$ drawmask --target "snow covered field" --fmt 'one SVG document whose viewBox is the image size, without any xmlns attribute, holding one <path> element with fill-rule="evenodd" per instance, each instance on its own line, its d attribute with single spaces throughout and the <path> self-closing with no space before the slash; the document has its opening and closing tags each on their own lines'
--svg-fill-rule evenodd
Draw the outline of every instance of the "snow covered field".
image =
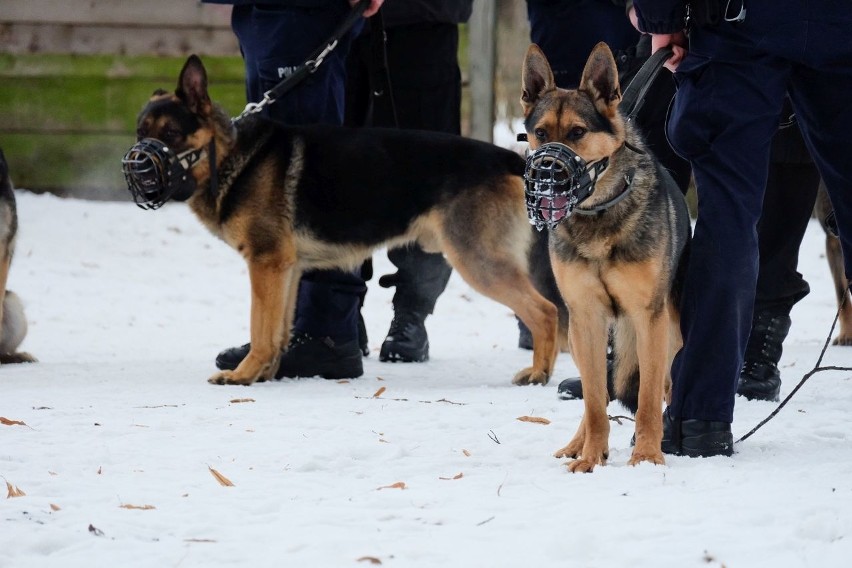
<svg viewBox="0 0 852 568">
<path fill-rule="evenodd" d="M 531 356 L 518 348 L 515 320 L 506 308 L 474 293 L 455 274 L 428 323 L 432 359 L 424 364 L 380 364 L 377 353 L 391 318 L 390 292 L 372 281 L 364 310 L 372 351 L 361 379 L 337 382 L 313 378 L 260 384 L 247 388 L 208 385 L 217 351 L 248 340 L 248 279 L 240 257 L 205 231 L 183 204 L 145 213 L 131 204 L 65 200 L 19 191 L 20 229 L 9 285 L 24 299 L 31 327 L 23 347 L 41 360 L 38 364 L 0 367 L 0 473 L 10 498 L 0 497 L 0 567 L 302 566 L 307 567 L 385 566 L 772 567 L 842 567 L 852 558 L 852 372 L 817 373 L 778 416 L 738 448 L 734 458 L 667 457 L 666 466 L 627 467 L 632 422 L 612 422 L 610 463 L 589 475 L 573 475 L 551 453 L 569 441 L 581 417 L 582 403 L 556 399 L 556 383 L 577 372 L 568 354 L 560 355 L 554 380 L 547 387 L 514 387 L 510 378 Z M 813 292 L 796 307 L 782 362 L 783 397 L 815 363 L 836 310 L 820 229 L 814 221 L 803 245 L 800 267 Z M 738 400 L 734 434 L 740 437 L 775 408 L 775 404 Z M 832 347 L 825 363 L 852 365 L 852 348 Z M 375 256 L 377 276 L 390 270 L 382 251 Z M 550 424 L 518 421 L 524 416 L 547 418 Z M 626 414 L 617 404 L 610 405 L 612 416 Z"/>
</svg>

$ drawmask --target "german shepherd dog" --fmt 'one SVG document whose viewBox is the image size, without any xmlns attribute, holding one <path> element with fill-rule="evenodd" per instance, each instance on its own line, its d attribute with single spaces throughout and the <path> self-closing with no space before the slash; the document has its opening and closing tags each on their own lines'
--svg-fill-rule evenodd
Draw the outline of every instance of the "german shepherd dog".
<svg viewBox="0 0 852 568">
<path fill-rule="evenodd" d="M 5 364 L 12 363 L 35 362 L 36 360 L 31 354 L 16 351 L 26 336 L 28 327 L 21 301 L 15 293 L 6 289 L 10 267 L 14 251 L 18 225 L 18 221 L 15 196 L 7 162 L 1 148 L 0 151 L 0 322 L 0 363 Z"/>
<path fill-rule="evenodd" d="M 820 182 L 815 208 L 815 213 L 826 235 L 826 256 L 832 277 L 838 307 L 840 311 L 839 320 L 839 334 L 833 341 L 833 345 L 852 346 L 852 297 L 849 290 L 849 283 L 845 275 L 843 256 L 840 241 L 837 235 L 836 219 L 834 220 L 833 208 L 823 182 Z"/>
<path fill-rule="evenodd" d="M 547 143 L 561 142 L 591 165 L 608 159 L 608 166 L 597 177 L 591 194 L 550 232 L 550 256 L 556 282 L 567 305 L 570 318 L 569 334 L 572 356 L 580 372 L 584 397 L 584 414 L 574 438 L 554 456 L 577 458 L 567 465 L 572 472 L 589 472 L 608 458 L 608 438 L 606 350 L 610 326 L 614 337 L 614 389 L 618 400 L 636 414 L 635 444 L 629 464 L 665 462 L 661 451 L 663 399 L 670 394 L 670 363 L 682 342 L 679 326 L 678 295 L 691 232 L 687 207 L 681 192 L 647 149 L 639 132 L 618 112 L 621 94 L 615 61 L 607 44 L 599 43 L 590 55 L 577 90 L 557 89 L 549 62 L 536 44 L 529 46 L 523 66 L 522 104 L 528 141 L 533 151 Z"/>
<path fill-rule="evenodd" d="M 318 126 L 291 127 L 268 121 L 255 112 L 233 122 L 222 108 L 210 101 L 206 71 L 199 57 L 191 56 L 182 69 L 174 94 L 157 89 L 137 118 L 137 145 L 154 138 L 178 153 L 211 150 L 189 170 L 195 188 L 172 197 L 185 200 L 204 225 L 241 254 L 247 263 L 251 285 L 250 352 L 235 370 L 215 373 L 209 383 L 247 385 L 273 377 L 281 351 L 288 345 L 300 275 L 305 269 L 356 268 L 378 247 L 392 247 L 418 241 L 425 250 L 443 252 L 449 262 L 474 289 L 512 309 L 532 331 L 535 345 L 532 366 L 519 371 L 512 381 L 517 384 L 546 384 L 552 372 L 557 351 L 557 308 L 540 294 L 530 282 L 527 257 L 533 236 L 525 211 L 523 177 L 524 159 L 514 152 L 481 142 L 442 133 Z"/>
</svg>

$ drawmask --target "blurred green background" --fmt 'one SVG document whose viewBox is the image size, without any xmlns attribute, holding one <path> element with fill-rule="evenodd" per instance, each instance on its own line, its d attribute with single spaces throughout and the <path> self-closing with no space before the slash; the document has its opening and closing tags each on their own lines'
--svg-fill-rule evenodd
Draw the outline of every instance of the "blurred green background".
<svg viewBox="0 0 852 568">
<path fill-rule="evenodd" d="M 65 195 L 71 192 L 78 197 L 112 199 L 125 186 L 119 165 L 122 156 L 135 140 L 135 118 L 155 88 L 173 90 L 185 57 L 77 55 L 19 55 L 1 54 L 0 60 L 0 141 L 9 162 L 14 184 L 19 187 Z M 204 61 L 210 75 L 210 95 L 232 114 L 240 113 L 245 104 L 242 60 L 238 57 L 205 57 Z"/>
</svg>

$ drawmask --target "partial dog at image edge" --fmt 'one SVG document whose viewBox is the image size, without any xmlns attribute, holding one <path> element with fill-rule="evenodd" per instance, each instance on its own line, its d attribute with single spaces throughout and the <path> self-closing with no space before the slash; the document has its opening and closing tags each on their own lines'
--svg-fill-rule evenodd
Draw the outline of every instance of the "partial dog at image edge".
<svg viewBox="0 0 852 568">
<path fill-rule="evenodd" d="M 0 364 L 32 362 L 37 360 L 31 355 L 17 350 L 27 334 L 28 326 L 21 300 L 15 293 L 6 289 L 18 228 L 18 221 L 14 189 L 9 173 L 9 167 L 2 149 L 0 149 L 0 323 Z"/>
<path fill-rule="evenodd" d="M 577 90 L 557 89 L 549 62 L 536 44 L 529 47 L 523 64 L 521 100 L 531 155 L 527 178 L 527 202 L 531 217 L 550 230 L 550 258 L 557 285 L 568 307 L 571 354 L 581 375 L 585 411 L 575 436 L 555 456 L 576 458 L 567 465 L 572 472 L 589 472 L 607 460 L 609 430 L 606 356 L 608 336 L 612 327 L 614 354 L 613 376 L 615 397 L 636 415 L 635 445 L 628 463 L 665 463 L 662 451 L 662 403 L 670 394 L 670 365 L 682 342 L 679 326 L 679 294 L 692 231 L 687 207 L 681 191 L 644 144 L 641 134 L 619 112 L 621 93 L 615 61 L 607 44 L 596 45 L 586 64 Z M 560 183 L 567 188 L 584 188 L 589 194 L 578 197 L 574 191 L 556 192 Z M 570 170 L 577 170 L 576 178 L 564 179 Z M 546 178 L 560 182 L 548 185 Z"/>
<path fill-rule="evenodd" d="M 209 96 L 207 73 L 200 59 L 193 55 L 185 62 L 174 94 L 157 89 L 137 118 L 137 142 L 123 158 L 124 172 L 135 201 L 144 208 L 157 208 L 168 200 L 188 200 L 189 207 L 209 230 L 239 252 L 247 262 L 251 286 L 250 352 L 234 370 L 218 372 L 208 379 L 210 383 L 247 385 L 274 377 L 281 351 L 288 345 L 300 276 L 306 269 L 355 268 L 376 249 L 418 241 L 426 251 L 443 252 L 450 264 L 475 290 L 511 308 L 530 329 L 534 339 L 533 365 L 514 374 L 514 384 L 547 384 L 557 355 L 557 308 L 536 290 L 529 277 L 528 256 L 533 234 L 524 207 L 523 158 L 511 151 L 478 141 L 441 133 L 390 129 L 361 129 L 331 126 L 283 126 L 254 113 L 233 121 Z"/>
<path fill-rule="evenodd" d="M 833 213 L 833 208 L 824 184 L 820 182 L 815 208 L 815 213 L 826 235 L 826 257 L 832 277 L 839 313 L 839 335 L 832 341 L 833 345 L 846 346 L 852 346 L 852 296 L 849 291 L 849 282 L 845 275 L 843 256 L 840 241 L 836 234 L 837 228 Z M 833 222 L 835 226 L 828 226 Z"/>
</svg>

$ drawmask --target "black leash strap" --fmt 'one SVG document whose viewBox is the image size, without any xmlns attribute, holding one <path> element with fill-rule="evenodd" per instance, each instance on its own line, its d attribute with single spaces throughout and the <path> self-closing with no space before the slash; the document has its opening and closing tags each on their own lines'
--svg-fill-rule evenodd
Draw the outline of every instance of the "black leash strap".
<svg viewBox="0 0 852 568">
<path fill-rule="evenodd" d="M 271 89 L 264 93 L 263 99 L 257 103 L 249 103 L 240 115 L 233 119 L 234 123 L 251 114 L 259 112 L 268 105 L 273 103 L 314 72 L 322 64 L 325 59 L 337 46 L 339 41 L 354 25 L 361 17 L 365 9 L 370 5 L 370 0 L 360 0 L 353 8 L 327 41 L 310 55 L 307 60 Z"/>
<path fill-rule="evenodd" d="M 658 50 L 646 60 L 624 91 L 619 109 L 627 121 L 633 120 L 643 105 L 648 91 L 665 62 L 672 56 L 673 52 L 669 46 Z"/>
<path fill-rule="evenodd" d="M 844 367 L 832 366 L 822 367 L 820 366 L 835 330 L 840 314 L 848 299 L 852 286 L 847 288 L 847 294 L 844 299 L 839 308 L 828 335 L 817 361 L 813 369 L 805 374 L 800 381 L 778 406 L 778 407 L 750 431 L 734 442 L 738 444 L 751 436 L 758 430 L 776 416 L 781 410 L 787 404 L 810 377 L 819 372 L 826 371 L 852 371 L 852 367 Z"/>
</svg>

